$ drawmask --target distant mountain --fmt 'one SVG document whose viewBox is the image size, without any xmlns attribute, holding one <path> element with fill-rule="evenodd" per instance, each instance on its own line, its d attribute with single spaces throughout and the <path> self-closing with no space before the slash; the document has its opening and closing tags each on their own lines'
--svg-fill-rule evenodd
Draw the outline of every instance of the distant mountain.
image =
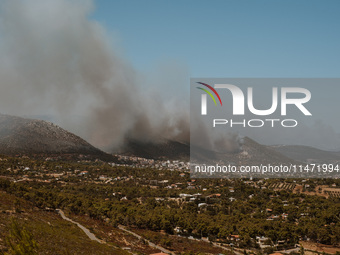
<svg viewBox="0 0 340 255">
<path fill-rule="evenodd" d="M 239 154 L 239 159 L 242 163 L 243 164 L 264 164 L 271 163 L 282 164 L 295 163 L 295 160 L 282 154 L 271 148 L 264 145 L 260 144 L 253 140 L 248 137 L 245 137 L 243 143 L 241 151 Z"/>
<path fill-rule="evenodd" d="M 191 151 L 193 159 L 197 159 L 198 161 L 211 162 L 217 162 L 219 161 L 232 163 L 236 165 L 253 164 L 251 165 L 271 163 L 282 164 L 294 163 L 296 161 L 269 147 L 262 145 L 247 137 L 246 136 L 243 140 L 239 151 L 231 153 L 221 153 L 201 148 L 196 148 Z M 119 153 L 125 155 L 156 159 L 176 159 L 189 160 L 190 158 L 190 144 L 167 140 L 156 142 L 142 142 L 134 140 L 128 140 L 123 148 Z"/>
<path fill-rule="evenodd" d="M 272 148 L 276 151 L 286 156 L 299 161 L 304 162 L 311 161 L 329 163 L 340 160 L 340 152 L 328 151 L 322 150 L 312 147 L 307 146 L 291 145 L 281 145 L 277 146 L 269 146 Z"/>
<path fill-rule="evenodd" d="M 0 153 L 3 154 L 74 154 L 101 155 L 106 154 L 81 138 L 71 133 L 52 123 L 46 121 L 40 120 L 17 117 L 8 115 L 0 114 Z"/>
<path fill-rule="evenodd" d="M 215 152 L 214 157 L 210 156 L 210 158 L 213 158 L 212 162 L 218 162 L 218 161 L 226 163 L 230 163 L 234 165 L 254 165 L 269 164 L 276 165 L 285 164 L 296 163 L 295 160 L 288 157 L 280 153 L 269 147 L 260 144 L 248 137 L 244 137 L 241 142 L 240 151 L 233 153 L 221 153 Z"/>
</svg>

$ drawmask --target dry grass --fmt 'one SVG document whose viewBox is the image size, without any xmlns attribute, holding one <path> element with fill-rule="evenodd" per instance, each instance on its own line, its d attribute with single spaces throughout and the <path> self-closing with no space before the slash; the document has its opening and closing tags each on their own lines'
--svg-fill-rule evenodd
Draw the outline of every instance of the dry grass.
<svg viewBox="0 0 340 255">
<path fill-rule="evenodd" d="M 328 254 L 336 254 L 336 252 L 340 252 L 340 247 L 335 247 L 330 245 L 326 245 L 318 243 L 309 242 L 303 241 L 300 242 L 300 243 L 306 250 L 310 250 L 322 253 L 324 252 Z"/>
<path fill-rule="evenodd" d="M 1 248 L 4 252 L 6 249 L 5 237 L 9 234 L 10 219 L 14 218 L 18 223 L 32 234 L 33 238 L 37 241 L 39 246 L 38 250 L 39 254 L 120 254 L 128 254 L 125 252 L 117 249 L 108 245 L 98 243 L 89 239 L 82 230 L 80 230 L 77 226 L 62 219 L 59 215 L 54 212 L 43 211 L 36 208 L 26 201 L 5 193 L 0 191 L 0 240 Z"/>
</svg>

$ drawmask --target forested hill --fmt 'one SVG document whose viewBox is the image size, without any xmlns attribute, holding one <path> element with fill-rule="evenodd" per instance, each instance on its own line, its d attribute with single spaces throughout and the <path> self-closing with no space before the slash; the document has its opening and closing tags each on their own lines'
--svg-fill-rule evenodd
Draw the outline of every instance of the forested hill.
<svg viewBox="0 0 340 255">
<path fill-rule="evenodd" d="M 56 154 L 67 153 L 97 155 L 102 155 L 104 153 L 73 133 L 71 133 L 52 123 L 41 120 L 30 119 L 7 115 L 0 114 L 0 153 L 5 154 L 29 154 L 42 153 L 47 154 L 52 153 Z"/>
</svg>

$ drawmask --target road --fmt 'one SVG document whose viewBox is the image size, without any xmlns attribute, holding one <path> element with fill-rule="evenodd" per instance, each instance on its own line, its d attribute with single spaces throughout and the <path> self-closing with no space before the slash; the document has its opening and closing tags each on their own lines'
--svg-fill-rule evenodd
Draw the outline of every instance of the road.
<svg viewBox="0 0 340 255">
<path fill-rule="evenodd" d="M 105 241 L 99 239 L 85 227 L 79 223 L 74 221 L 67 217 L 61 209 L 56 209 L 56 210 L 64 220 L 66 220 L 75 224 L 84 231 L 85 234 L 92 240 L 96 241 L 100 243 L 105 243 Z M 175 255 L 175 253 L 156 244 L 151 242 L 152 241 L 147 240 L 141 236 L 127 229 L 126 228 L 126 227 L 122 225 L 118 225 L 119 229 L 128 233 L 134 236 L 139 239 L 144 239 L 148 244 L 151 247 L 158 249 L 163 252 L 168 254 Z M 227 248 L 213 242 L 211 242 L 213 246 L 221 248 L 228 251 L 231 251 L 231 248 Z M 243 253 L 234 250 L 232 251 L 237 255 L 243 255 Z M 201 239 L 204 241 L 206 240 Z"/>
<path fill-rule="evenodd" d="M 84 231 L 84 232 L 90 239 L 98 242 L 103 244 L 104 242 L 105 244 L 105 241 L 98 239 L 94 234 L 90 232 L 91 231 L 79 223 L 74 221 L 69 218 L 65 216 L 64 212 L 60 209 L 56 209 L 56 210 L 64 220 L 66 220 L 75 224 Z"/>
<path fill-rule="evenodd" d="M 235 248 L 227 247 L 223 246 L 219 243 L 212 242 L 210 241 L 206 238 L 201 238 L 201 239 L 190 237 L 182 236 L 180 237 L 190 239 L 192 240 L 201 241 L 209 243 L 215 247 L 217 247 L 230 252 L 232 251 L 234 254 L 238 255 L 242 255 L 245 253 L 237 251 Z"/>
<path fill-rule="evenodd" d="M 228 248 L 218 244 L 218 243 L 211 242 L 212 245 L 216 247 L 218 247 L 222 249 L 230 252 L 232 251 L 234 254 L 239 255 L 243 255 L 245 254 L 234 249 L 228 247 Z"/>
<path fill-rule="evenodd" d="M 139 235 L 131 231 L 126 229 L 127 228 L 121 225 L 118 225 L 118 227 L 119 229 L 124 231 L 134 236 L 139 239 L 143 239 L 147 241 L 145 242 L 148 242 L 148 245 L 151 247 L 158 249 L 163 252 L 168 254 L 175 255 L 175 253 L 171 252 L 171 251 L 164 248 L 156 244 L 155 244 Z"/>
<path fill-rule="evenodd" d="M 90 239 L 98 242 L 102 244 L 106 243 L 105 242 L 105 241 L 98 239 L 94 234 L 90 232 L 91 231 L 79 223 L 67 217 L 61 209 L 56 209 L 56 210 L 63 219 L 75 224 L 84 231 L 84 232 Z M 168 254 L 175 255 L 174 253 L 170 251 L 143 238 L 145 240 L 147 241 L 149 246 L 160 250 L 161 251 Z M 139 235 L 131 231 L 126 229 L 124 226 L 120 225 L 119 224 L 118 228 L 138 238 L 138 239 L 142 239 L 142 237 Z"/>
<path fill-rule="evenodd" d="M 278 251 L 274 251 L 276 252 L 286 254 L 290 254 L 292 252 L 299 252 L 300 251 L 300 247 L 297 247 L 297 248 L 286 250 Z"/>
</svg>

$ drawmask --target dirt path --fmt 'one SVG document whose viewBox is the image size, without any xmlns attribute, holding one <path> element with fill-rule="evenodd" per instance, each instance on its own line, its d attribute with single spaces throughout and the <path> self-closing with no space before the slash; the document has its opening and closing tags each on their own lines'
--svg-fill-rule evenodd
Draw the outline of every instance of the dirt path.
<svg viewBox="0 0 340 255">
<path fill-rule="evenodd" d="M 118 227 L 119 229 L 124 231 L 134 236 L 139 239 L 143 239 L 147 241 L 145 242 L 148 242 L 148 245 L 151 247 L 158 249 L 163 252 L 168 254 L 175 255 L 175 253 L 171 252 L 171 251 L 164 248 L 156 244 L 155 244 L 139 235 L 131 231 L 126 229 L 127 228 L 121 225 L 118 225 Z"/>
<path fill-rule="evenodd" d="M 340 248 L 339 247 L 335 247 L 330 245 L 325 245 L 317 243 L 309 242 L 305 241 L 301 241 L 300 243 L 304 248 L 307 251 L 312 251 L 321 253 L 324 252 L 330 254 L 336 254 L 336 252 L 340 252 Z"/>
<path fill-rule="evenodd" d="M 63 219 L 73 223 L 75 224 L 84 231 L 84 232 L 90 239 L 98 242 L 102 244 L 105 244 L 105 241 L 98 239 L 94 234 L 90 232 L 91 231 L 79 223 L 74 221 L 69 218 L 65 216 L 64 212 L 60 209 L 56 209 L 56 210 Z"/>
<path fill-rule="evenodd" d="M 102 244 L 105 244 L 106 242 L 97 238 L 94 234 L 90 232 L 91 231 L 79 223 L 67 217 L 61 209 L 56 209 L 56 210 L 63 219 L 73 223 L 74 224 L 75 224 L 84 231 L 84 232 L 90 239 L 98 242 Z M 143 239 L 147 241 L 149 246 L 160 250 L 161 251 L 169 254 L 174 255 L 176 254 L 164 248 L 149 241 L 145 239 Z M 131 231 L 127 230 L 124 226 L 120 225 L 119 224 L 118 228 L 138 238 L 138 239 L 142 239 L 143 238 L 139 235 Z"/>
</svg>

